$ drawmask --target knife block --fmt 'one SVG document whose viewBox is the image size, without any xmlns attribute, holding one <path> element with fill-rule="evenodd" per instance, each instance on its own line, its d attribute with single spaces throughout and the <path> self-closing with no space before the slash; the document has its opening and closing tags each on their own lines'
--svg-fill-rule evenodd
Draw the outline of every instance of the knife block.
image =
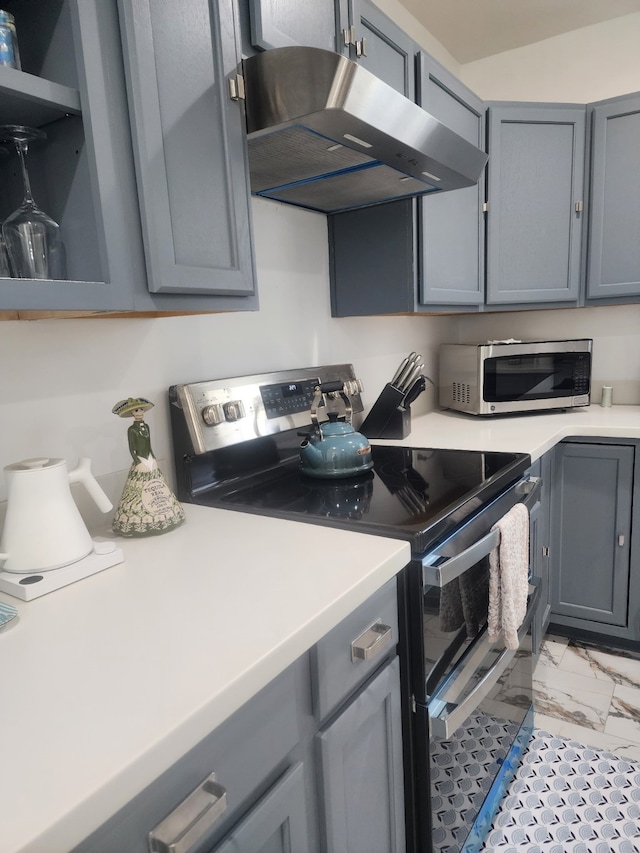
<svg viewBox="0 0 640 853">
<path fill-rule="evenodd" d="M 402 403 L 406 395 L 388 383 L 384 388 L 360 427 L 359 431 L 368 438 L 402 439 L 408 436 L 411 430 L 411 417 L 410 406 L 403 406 Z"/>
</svg>

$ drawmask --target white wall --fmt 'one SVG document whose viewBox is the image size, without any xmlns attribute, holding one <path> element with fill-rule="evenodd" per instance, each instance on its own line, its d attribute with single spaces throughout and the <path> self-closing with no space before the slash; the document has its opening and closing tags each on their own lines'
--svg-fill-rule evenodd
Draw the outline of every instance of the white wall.
<svg viewBox="0 0 640 853">
<path fill-rule="evenodd" d="M 330 312 L 326 217 L 255 198 L 253 206 L 260 309 L 256 312 L 144 319 L 92 319 L 1 322 L 0 328 L 0 466 L 33 456 L 64 457 L 73 466 L 79 456 L 90 456 L 95 474 L 125 470 L 129 465 L 126 431 L 129 424 L 111 413 L 112 406 L 121 398 L 142 394 L 156 404 L 146 419 L 151 428 L 153 449 L 158 458 L 171 460 L 167 390 L 170 384 L 324 363 L 352 362 L 365 387 L 365 403 L 370 406 L 403 357 L 413 349 L 426 355 L 428 372 L 434 373 L 437 345 L 454 335 L 453 318 L 411 317 L 331 319 Z M 414 405 L 418 412 L 434 405 L 431 387 Z M 5 498 L 5 479 L 0 477 L 0 502 Z M 165 472 L 171 478 L 171 462 Z"/>
<path fill-rule="evenodd" d="M 640 13 L 634 13 L 600 24 L 587 27 L 515 50 L 508 51 L 462 66 L 460 78 L 483 99 L 588 103 L 640 90 Z"/>
</svg>

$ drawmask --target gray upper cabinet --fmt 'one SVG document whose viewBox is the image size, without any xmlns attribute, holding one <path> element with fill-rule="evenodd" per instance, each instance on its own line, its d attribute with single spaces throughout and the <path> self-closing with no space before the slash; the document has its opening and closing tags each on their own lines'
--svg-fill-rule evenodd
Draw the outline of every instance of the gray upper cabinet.
<svg viewBox="0 0 640 853">
<path fill-rule="evenodd" d="M 488 305 L 532 303 L 577 303 L 580 294 L 583 211 L 586 108 L 582 105 L 497 103 L 490 106 L 488 121 L 488 188 L 486 300 Z"/>
<path fill-rule="evenodd" d="M 551 502 L 552 533 L 551 538 L 552 622 L 575 628 L 624 637 L 635 629 L 628 624 L 630 581 L 631 533 L 635 455 L 634 446 L 573 442 L 565 442 L 556 447 Z"/>
<path fill-rule="evenodd" d="M 482 210 L 484 195 L 484 176 L 476 187 L 370 207 L 329 217 L 332 311 L 335 316 L 354 316 L 372 314 L 415 313 L 437 310 L 478 310 L 484 299 L 484 224 Z M 418 53 L 418 102 L 429 113 L 477 146 L 484 148 L 484 111 L 482 101 L 437 62 L 423 53 Z"/>
<path fill-rule="evenodd" d="M 626 96 L 590 105 L 592 140 L 591 192 L 587 278 L 587 298 L 594 299 L 640 295 L 640 156 L 640 93 Z"/>
<path fill-rule="evenodd" d="M 231 100 L 228 81 L 238 73 L 240 34 L 234 0 L 182 0 L 170 3 L 153 0 L 119 0 L 119 5 L 140 209 L 149 284 L 151 294 L 217 295 L 217 302 L 188 300 L 188 305 L 222 309 L 255 308 L 257 304 L 252 250 L 244 120 L 241 105 Z M 152 298 L 154 304 L 164 304 L 161 298 Z"/>
<path fill-rule="evenodd" d="M 402 93 L 412 101 L 415 101 L 415 73 L 414 64 L 417 45 L 406 33 L 385 15 L 369 0 L 352 0 L 350 16 L 350 57 L 393 88 Z"/>
<path fill-rule="evenodd" d="M 340 52 L 339 46 L 344 43 L 343 36 L 339 42 L 337 34 L 341 23 L 336 14 L 337 0 L 316 0 L 312 3 L 300 4 L 299 0 L 249 0 L 251 32 L 251 42 L 254 47 L 265 50 L 275 48 L 300 45 L 315 47 Z M 346 0 L 345 1 L 345 28 L 346 26 Z"/>
<path fill-rule="evenodd" d="M 484 172 L 477 186 L 440 194 L 434 193 L 418 200 L 421 245 L 419 278 L 420 282 L 419 302 L 425 305 L 481 305 L 484 301 L 484 219 L 482 211 L 485 189 Z M 424 52 L 418 54 L 418 103 L 434 117 L 479 148 L 485 149 L 484 103 L 447 70 Z"/>
<path fill-rule="evenodd" d="M 41 0 L 36 5 L 7 0 L 5 8 L 15 14 L 23 70 L 0 67 L 0 122 L 44 127 L 48 139 L 28 152 L 28 165 L 33 193 L 38 205 L 58 222 L 67 262 L 64 281 L 0 278 L 0 311 L 3 316 L 25 316 L 25 312 L 97 312 L 234 310 L 257 307 L 250 231 L 248 183 L 242 107 L 229 99 L 227 75 L 235 74 L 239 57 L 237 27 L 233 2 L 189 4 L 188 9 L 162 2 L 148 4 L 113 0 Z M 6 218 L 22 199 L 22 184 L 16 156 L 12 152 L 0 162 L 0 173 L 5 189 L 0 200 L 0 219 Z M 122 44 L 127 49 L 128 99 Z"/>
<path fill-rule="evenodd" d="M 132 282 L 145 288 L 146 281 L 136 197 L 116 0 L 43 0 L 33 5 L 9 0 L 2 6 L 15 15 L 23 70 L 0 66 L 0 122 L 44 128 L 47 140 L 31 147 L 26 158 L 35 202 L 58 223 L 67 261 L 64 281 L 0 278 L 0 311 L 68 311 L 125 310 L 133 307 Z M 0 198 L 0 220 L 4 218 L 21 203 L 23 191 L 17 157 L 12 150 L 0 163 L 0 173 L 4 190 Z"/>
</svg>

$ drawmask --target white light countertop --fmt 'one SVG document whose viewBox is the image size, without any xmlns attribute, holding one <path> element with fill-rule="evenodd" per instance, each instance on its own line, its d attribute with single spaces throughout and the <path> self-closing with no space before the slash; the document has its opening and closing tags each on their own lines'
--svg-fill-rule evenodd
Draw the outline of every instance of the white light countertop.
<svg viewBox="0 0 640 853">
<path fill-rule="evenodd" d="M 158 537 L 118 541 L 125 553 L 124 563 L 27 603 L 0 593 L 0 600 L 18 608 L 20 617 L 0 632 L 0 853 L 64 853 L 82 840 L 261 689 L 407 564 L 411 550 L 406 542 L 242 513 L 185 505 L 187 521 L 180 528 Z"/>
<path fill-rule="evenodd" d="M 479 417 L 452 412 L 436 411 L 412 418 L 411 432 L 403 441 L 397 441 L 373 439 L 374 443 L 397 444 L 419 447 L 529 453 L 533 462 L 564 438 L 575 437 L 640 438 L 640 406 L 614 406 L 607 408 L 592 404 L 588 407 L 578 408 L 563 412 L 517 416 Z"/>
</svg>

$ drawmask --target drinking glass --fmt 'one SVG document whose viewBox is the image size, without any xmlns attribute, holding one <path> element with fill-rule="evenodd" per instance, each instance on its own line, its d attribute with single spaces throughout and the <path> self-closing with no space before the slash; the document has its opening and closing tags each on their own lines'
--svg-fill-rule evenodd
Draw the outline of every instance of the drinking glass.
<svg viewBox="0 0 640 853">
<path fill-rule="evenodd" d="M 2 233 L 2 223 L 0 220 L 0 277 L 10 277 L 11 275 L 6 247 Z M 0 147 L 0 160 L 5 159 L 8 155 L 6 148 Z"/>
<path fill-rule="evenodd" d="M 29 143 L 33 141 L 46 139 L 46 134 L 41 130 L 19 125 L 0 125 L 0 142 L 13 141 L 20 162 L 24 188 L 24 198 L 21 204 L 4 222 L 2 229 L 13 277 L 33 279 L 62 279 L 62 260 L 63 256 L 58 224 L 37 206 L 32 195 L 26 161 Z"/>
</svg>

